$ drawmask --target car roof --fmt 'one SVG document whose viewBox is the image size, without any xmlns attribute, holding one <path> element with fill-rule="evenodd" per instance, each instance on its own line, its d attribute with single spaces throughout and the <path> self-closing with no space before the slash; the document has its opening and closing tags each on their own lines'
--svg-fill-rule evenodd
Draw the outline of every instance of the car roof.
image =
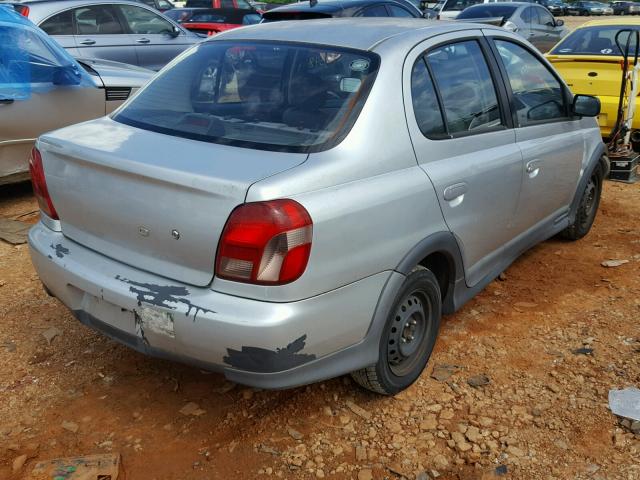
<svg viewBox="0 0 640 480">
<path fill-rule="evenodd" d="M 625 16 L 624 18 L 611 18 L 599 20 L 593 20 L 586 22 L 582 25 L 576 28 L 583 28 L 595 26 L 633 26 L 640 25 L 640 18 L 634 17 Z"/>
<path fill-rule="evenodd" d="M 477 24 L 461 22 L 444 22 L 415 18 L 366 17 L 358 18 L 341 18 L 321 19 L 265 23 L 227 31 L 205 40 L 207 42 L 226 40 L 266 40 L 286 42 L 308 43 L 363 50 L 372 50 L 381 43 L 394 39 L 400 42 L 405 41 L 413 44 L 436 35 L 463 30 L 480 29 Z M 483 29 L 493 29 L 502 31 L 499 27 L 482 26 Z"/>
<path fill-rule="evenodd" d="M 405 2 L 394 2 L 394 0 L 318 0 L 316 4 L 312 5 L 311 1 L 304 1 L 288 4 L 269 10 L 269 12 L 306 11 L 311 11 L 329 13 L 349 9 L 349 8 L 365 6 L 370 4 L 385 3 L 394 3 L 405 4 Z"/>
<path fill-rule="evenodd" d="M 526 2 L 494 2 L 490 3 L 486 3 L 470 5 L 468 8 L 478 7 L 489 8 L 502 8 L 506 6 L 520 7 L 540 5 L 536 3 Z"/>
</svg>

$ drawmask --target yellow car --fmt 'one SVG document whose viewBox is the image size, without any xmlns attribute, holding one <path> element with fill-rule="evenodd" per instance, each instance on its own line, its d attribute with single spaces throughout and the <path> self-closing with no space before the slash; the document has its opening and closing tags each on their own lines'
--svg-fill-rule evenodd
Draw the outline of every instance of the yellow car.
<svg viewBox="0 0 640 480">
<path fill-rule="evenodd" d="M 573 93 L 595 95 L 601 100 L 601 113 L 598 118 L 602 136 L 608 138 L 616 122 L 622 75 L 622 53 L 616 43 L 615 36 L 621 30 L 640 30 L 640 19 L 626 17 L 622 19 L 609 19 L 589 21 L 577 28 L 557 44 L 546 56 L 567 83 Z M 632 129 L 640 129 L 640 103 L 637 99 Z M 630 52 L 630 68 L 633 67 L 634 44 L 636 44 L 632 36 Z M 624 49 L 628 34 L 621 34 L 619 39 Z"/>
</svg>

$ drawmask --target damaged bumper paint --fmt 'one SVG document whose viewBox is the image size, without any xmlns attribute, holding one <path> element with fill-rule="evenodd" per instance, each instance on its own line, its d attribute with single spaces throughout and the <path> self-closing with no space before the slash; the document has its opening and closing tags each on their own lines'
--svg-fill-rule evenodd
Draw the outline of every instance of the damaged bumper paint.
<svg viewBox="0 0 640 480">
<path fill-rule="evenodd" d="M 323 358 L 362 342 L 370 326 L 379 296 L 391 273 L 383 272 L 327 293 L 295 302 L 279 303 L 242 298 L 206 288 L 183 284 L 130 267 L 84 247 L 39 223 L 30 230 L 29 239 L 32 261 L 46 288 L 69 308 L 81 322 L 139 351 L 156 356 L 173 359 L 211 370 L 223 371 L 227 377 L 263 387 L 283 388 L 328 377 L 322 370 Z M 305 375 L 290 375 L 304 365 Z M 308 374 L 311 364 L 314 371 Z"/>
</svg>

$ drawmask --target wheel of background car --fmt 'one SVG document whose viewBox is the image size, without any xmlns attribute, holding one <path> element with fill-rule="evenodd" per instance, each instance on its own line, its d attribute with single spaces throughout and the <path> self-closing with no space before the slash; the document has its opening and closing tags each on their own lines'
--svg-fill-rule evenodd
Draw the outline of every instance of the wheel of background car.
<svg viewBox="0 0 640 480">
<path fill-rule="evenodd" d="M 581 194 L 578 208 L 574 222 L 561 233 L 562 238 L 574 241 L 583 238 L 590 231 L 595 219 L 599 205 L 602 191 L 603 176 L 604 176 L 601 165 L 597 164 Z"/>
<path fill-rule="evenodd" d="M 441 294 L 439 284 L 433 272 L 418 265 L 407 277 L 396 297 L 394 304 L 387 319 L 380 342 L 378 363 L 352 373 L 354 380 L 362 386 L 375 392 L 387 395 L 393 395 L 405 389 L 415 382 L 425 368 L 434 347 L 439 328 L 441 316 Z"/>
</svg>

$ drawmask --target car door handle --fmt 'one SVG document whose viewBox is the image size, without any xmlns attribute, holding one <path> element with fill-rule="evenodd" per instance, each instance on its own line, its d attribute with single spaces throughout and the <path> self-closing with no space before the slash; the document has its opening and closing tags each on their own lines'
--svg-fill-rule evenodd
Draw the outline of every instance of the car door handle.
<svg viewBox="0 0 640 480">
<path fill-rule="evenodd" d="M 146 44 L 150 43 L 150 39 L 146 38 L 141 38 L 136 40 L 137 43 Z"/>
<path fill-rule="evenodd" d="M 460 198 L 464 196 L 468 189 L 467 183 L 459 183 L 446 187 L 443 194 L 444 201 L 453 201 Z"/>
<path fill-rule="evenodd" d="M 540 164 L 541 162 L 537 160 L 532 160 L 526 164 L 525 172 L 528 174 L 530 178 L 535 178 L 539 173 L 541 167 Z"/>
<path fill-rule="evenodd" d="M 82 41 L 79 43 L 82 45 L 93 45 L 97 42 L 95 40 L 91 39 L 86 39 Z"/>
<path fill-rule="evenodd" d="M 0 99 L 0 105 L 5 105 L 12 104 L 14 101 L 14 99 Z"/>
</svg>

